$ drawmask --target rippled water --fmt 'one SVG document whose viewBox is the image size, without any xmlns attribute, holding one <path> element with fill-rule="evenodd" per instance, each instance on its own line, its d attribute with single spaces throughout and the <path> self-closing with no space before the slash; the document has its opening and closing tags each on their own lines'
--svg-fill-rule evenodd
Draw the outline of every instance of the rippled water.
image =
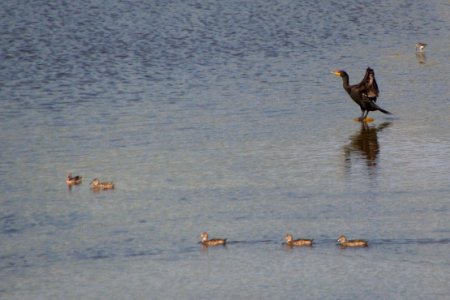
<svg viewBox="0 0 450 300">
<path fill-rule="evenodd" d="M 434 0 L 421 3 L 405 1 L 332 1 L 93 1 L 52 2 L 42 1 L 7 1 L 2 4 L 0 23 L 0 299 L 232 299 L 295 299 L 447 299 L 449 293 L 450 193 L 450 92 L 448 71 L 450 67 L 450 7 L 447 1 Z M 394 115 L 370 114 L 376 120 L 364 127 L 352 120 L 361 113 L 342 88 L 342 81 L 329 72 L 334 69 L 346 69 L 352 82 L 359 82 L 367 66 L 374 67 L 381 93 L 378 103 Z M 288 250 L 280 244 L 287 231 L 298 237 L 315 238 L 315 247 Z M 229 246 L 204 250 L 197 242 L 201 231 L 229 239 Z M 343 233 L 349 237 L 369 240 L 368 249 L 340 249 L 334 242 Z M 88 187 L 93 177 L 116 182 L 116 190 L 94 193 Z M 68 170 L 85 178 L 81 185 L 68 189 L 64 182 Z M 415 42 L 428 42 L 425 54 L 415 55 Z"/>
</svg>

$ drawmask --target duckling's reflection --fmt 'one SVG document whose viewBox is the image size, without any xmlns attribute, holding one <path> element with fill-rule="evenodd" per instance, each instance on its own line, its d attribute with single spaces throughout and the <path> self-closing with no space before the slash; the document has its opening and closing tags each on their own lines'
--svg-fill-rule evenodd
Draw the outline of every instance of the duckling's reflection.
<svg viewBox="0 0 450 300">
<path fill-rule="evenodd" d="M 378 156 L 380 149 L 378 141 L 378 133 L 387 128 L 391 125 L 391 122 L 386 122 L 381 124 L 377 126 L 369 126 L 367 123 L 363 122 L 361 128 L 359 132 L 350 137 L 351 143 L 344 146 L 345 161 L 345 165 L 347 170 L 351 169 L 352 157 L 355 154 L 364 159 L 369 170 L 376 168 Z"/>
<path fill-rule="evenodd" d="M 421 64 L 425 64 L 426 62 L 426 56 L 424 52 L 416 52 L 416 57 L 419 63 Z"/>
</svg>

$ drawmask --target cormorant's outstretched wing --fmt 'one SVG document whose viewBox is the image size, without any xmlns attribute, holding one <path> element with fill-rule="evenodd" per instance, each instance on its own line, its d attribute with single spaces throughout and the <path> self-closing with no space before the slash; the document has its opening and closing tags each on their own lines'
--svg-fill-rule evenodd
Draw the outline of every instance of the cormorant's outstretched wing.
<svg viewBox="0 0 450 300">
<path fill-rule="evenodd" d="M 360 88 L 361 92 L 374 102 L 376 102 L 377 98 L 379 95 L 379 91 L 377 83 L 375 77 L 374 71 L 369 66 L 366 71 L 365 75 L 363 79 L 358 85 Z"/>
</svg>

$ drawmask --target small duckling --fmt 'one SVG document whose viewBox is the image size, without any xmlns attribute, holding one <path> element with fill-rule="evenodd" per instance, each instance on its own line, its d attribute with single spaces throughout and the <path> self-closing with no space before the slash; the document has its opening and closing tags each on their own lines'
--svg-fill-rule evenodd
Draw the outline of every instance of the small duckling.
<svg viewBox="0 0 450 300">
<path fill-rule="evenodd" d="M 77 185 L 81 183 L 82 181 L 82 176 L 78 176 L 78 175 L 73 177 L 71 173 L 69 172 L 66 178 L 66 184 L 69 185 Z"/>
<path fill-rule="evenodd" d="M 368 247 L 368 242 L 364 240 L 347 240 L 347 238 L 343 235 L 341 235 L 337 240 L 340 246 L 345 247 Z"/>
<path fill-rule="evenodd" d="M 417 43 L 416 44 L 416 52 L 424 52 L 425 50 L 425 46 L 426 48 L 427 44 L 419 42 Z"/>
<path fill-rule="evenodd" d="M 294 240 L 292 235 L 290 234 L 286 234 L 285 239 L 287 245 L 292 247 L 293 246 L 312 246 L 313 242 L 313 240 L 311 239 L 298 239 Z"/>
<path fill-rule="evenodd" d="M 114 183 L 110 182 L 100 182 L 96 177 L 95 180 L 94 178 L 90 184 L 90 185 L 92 189 L 101 190 L 99 189 L 105 190 L 110 189 L 114 189 Z"/>
<path fill-rule="evenodd" d="M 215 246 L 222 245 L 226 245 L 226 243 L 227 239 L 208 239 L 208 233 L 206 232 L 202 232 L 200 236 L 201 240 L 201 244 L 208 247 L 209 246 Z"/>
</svg>

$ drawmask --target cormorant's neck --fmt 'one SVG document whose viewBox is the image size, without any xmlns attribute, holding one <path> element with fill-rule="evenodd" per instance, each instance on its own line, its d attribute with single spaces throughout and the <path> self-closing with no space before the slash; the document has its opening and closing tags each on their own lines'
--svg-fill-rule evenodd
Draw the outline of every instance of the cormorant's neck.
<svg viewBox="0 0 450 300">
<path fill-rule="evenodd" d="M 348 91 L 350 89 L 349 78 L 348 74 L 344 73 L 341 77 L 343 81 L 343 85 L 344 89 Z"/>
</svg>

